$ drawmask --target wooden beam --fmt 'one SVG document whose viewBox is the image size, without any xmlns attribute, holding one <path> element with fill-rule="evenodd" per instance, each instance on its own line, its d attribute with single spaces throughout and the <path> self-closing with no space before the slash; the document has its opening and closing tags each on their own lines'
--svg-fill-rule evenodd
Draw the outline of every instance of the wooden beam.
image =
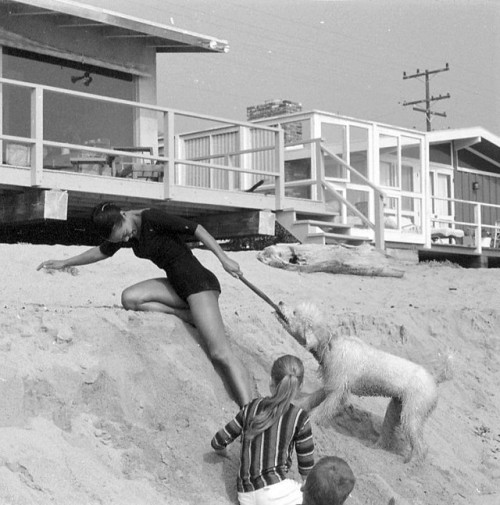
<svg viewBox="0 0 500 505">
<path fill-rule="evenodd" d="M 11 224 L 35 222 L 49 219 L 58 220 L 67 220 L 68 196 L 67 191 L 49 190 L 26 190 L 25 192 L 9 195 L 3 195 L 0 204 L 0 224 Z"/>
<path fill-rule="evenodd" d="M 201 216 L 193 219 L 204 227 L 217 239 L 225 239 L 229 238 L 262 235 L 274 235 L 275 227 L 275 214 L 268 210 L 261 211 L 251 211 Z"/>
</svg>

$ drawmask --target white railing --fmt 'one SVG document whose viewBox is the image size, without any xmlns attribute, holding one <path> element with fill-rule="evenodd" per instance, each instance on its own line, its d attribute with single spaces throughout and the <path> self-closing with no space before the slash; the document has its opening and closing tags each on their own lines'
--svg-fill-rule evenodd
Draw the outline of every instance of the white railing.
<svg viewBox="0 0 500 505">
<path fill-rule="evenodd" d="M 471 237 L 471 243 L 469 247 L 474 249 L 477 254 L 481 254 L 484 248 L 492 248 L 493 246 L 500 247 L 500 242 L 497 237 L 500 233 L 500 205 L 458 199 L 432 196 L 431 202 L 445 202 L 453 204 L 457 215 L 457 206 L 462 206 L 462 214 L 466 208 L 472 209 L 473 221 L 459 221 L 452 218 L 446 217 L 441 218 L 437 217 L 431 217 L 431 223 L 440 223 L 446 227 L 457 228 L 471 233 L 466 237 Z M 487 209 L 491 209 L 491 215 L 497 216 L 492 219 L 493 224 L 485 224 L 483 221 L 483 215 Z M 488 246 L 482 243 L 485 239 L 489 244 Z M 486 234 L 483 238 L 483 233 L 486 229 Z M 469 244 L 462 244 L 466 246 Z"/>
<path fill-rule="evenodd" d="M 312 138 L 285 144 L 287 148 L 311 144 L 316 145 L 315 154 L 311 153 L 311 161 L 316 156 L 316 174 L 312 178 L 284 182 L 285 189 L 297 187 L 316 187 L 317 201 L 325 203 L 324 193 L 328 192 L 344 205 L 363 222 L 370 228 L 374 230 L 375 240 L 375 246 L 381 250 L 385 248 L 384 229 L 384 203 L 385 193 L 376 185 L 322 144 L 323 138 Z M 375 222 L 373 222 L 358 209 L 347 199 L 325 178 L 324 163 L 324 158 L 325 154 L 331 157 L 362 180 L 364 184 L 373 190 L 375 198 L 374 204 L 375 214 Z M 261 191 L 267 191 L 273 188 L 272 184 L 265 184 L 258 189 Z"/>
<path fill-rule="evenodd" d="M 375 184 L 333 152 L 321 144 L 321 151 L 334 159 L 340 164 L 363 181 L 364 184 L 372 189 L 374 194 L 374 200 L 375 222 L 373 223 L 351 203 L 338 192 L 337 192 L 333 186 L 324 179 L 324 171 L 322 168 L 322 183 L 324 188 L 331 192 L 339 199 L 356 215 L 371 228 L 374 230 L 375 238 L 375 245 L 378 249 L 383 250 L 385 246 L 384 231 L 384 199 L 386 196 L 382 190 Z"/>
<path fill-rule="evenodd" d="M 180 165 L 202 167 L 208 170 L 216 169 L 234 174 L 244 174 L 261 175 L 275 179 L 275 201 L 276 209 L 282 208 L 284 195 L 284 164 L 283 157 L 284 141 L 283 132 L 280 127 L 269 127 L 241 121 L 237 121 L 126 100 L 107 97 L 4 78 L 0 78 L 0 99 L 3 85 L 13 86 L 30 90 L 30 136 L 26 137 L 6 134 L 4 126 L 0 121 L 0 160 L 3 164 L 3 146 L 5 142 L 22 144 L 29 148 L 29 167 L 31 171 L 31 186 L 43 186 L 44 166 L 43 165 L 44 147 L 51 147 L 88 153 L 98 153 L 113 158 L 118 156 L 137 159 L 163 165 L 163 174 L 164 199 L 170 198 L 171 190 L 176 183 L 176 170 Z M 158 123 L 164 130 L 164 155 L 125 151 L 110 148 L 47 140 L 44 136 L 44 95 L 48 92 L 101 103 L 127 107 L 140 111 L 147 111 L 158 114 L 160 119 Z M 180 127 L 178 118 L 189 118 L 197 121 L 220 124 L 225 128 L 238 128 L 266 132 L 273 140 L 269 146 L 254 148 L 250 145 L 230 153 L 225 158 L 228 164 L 215 164 L 209 156 L 194 160 L 179 157 L 177 150 L 179 134 L 175 129 Z M 251 166 L 235 166 L 234 159 L 245 154 L 257 152 L 263 149 L 273 152 L 273 169 L 265 171 L 259 170 Z M 157 137 L 151 140 L 151 145 L 157 145 L 158 132 L 156 132 Z M 223 154 L 213 158 L 224 158 Z"/>
</svg>

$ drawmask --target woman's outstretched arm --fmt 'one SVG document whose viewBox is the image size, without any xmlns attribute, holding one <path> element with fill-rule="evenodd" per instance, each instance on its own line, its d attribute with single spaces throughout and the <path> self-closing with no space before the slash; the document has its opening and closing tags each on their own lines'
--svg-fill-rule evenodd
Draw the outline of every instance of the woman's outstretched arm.
<svg viewBox="0 0 500 505">
<path fill-rule="evenodd" d="M 60 269 L 68 267 L 85 265 L 97 262 L 102 260 L 108 258 L 108 256 L 102 253 L 98 245 L 78 255 L 62 260 L 47 260 L 42 262 L 37 268 L 38 271 L 43 268 L 50 269 Z"/>
<path fill-rule="evenodd" d="M 220 261 L 225 270 L 233 276 L 239 278 L 242 274 L 239 264 L 235 261 L 229 258 L 214 238 L 202 225 L 198 225 L 194 234 L 196 238 L 200 241 L 210 250 L 215 254 Z"/>
</svg>

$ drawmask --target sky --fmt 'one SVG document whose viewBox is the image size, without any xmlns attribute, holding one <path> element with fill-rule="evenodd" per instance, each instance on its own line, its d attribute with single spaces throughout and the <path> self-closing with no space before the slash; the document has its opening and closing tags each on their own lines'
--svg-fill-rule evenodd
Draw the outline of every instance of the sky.
<svg viewBox="0 0 500 505">
<path fill-rule="evenodd" d="M 429 92 L 435 97 L 450 94 L 450 98 L 432 102 L 432 111 L 446 113 L 446 117 L 433 116 L 432 130 L 480 126 L 500 136 L 500 0 L 104 0 L 80 0 L 84 3 L 229 41 L 230 51 L 225 54 L 158 54 L 158 103 L 163 106 L 237 120 L 247 120 L 246 108 L 275 98 L 300 102 L 304 111 L 317 110 L 398 126 L 426 130 L 425 113 L 414 111 L 403 102 L 425 99 L 425 77 L 403 79 L 403 72 L 412 75 L 419 71 L 443 69 L 449 64 L 449 70 L 431 75 Z"/>
</svg>

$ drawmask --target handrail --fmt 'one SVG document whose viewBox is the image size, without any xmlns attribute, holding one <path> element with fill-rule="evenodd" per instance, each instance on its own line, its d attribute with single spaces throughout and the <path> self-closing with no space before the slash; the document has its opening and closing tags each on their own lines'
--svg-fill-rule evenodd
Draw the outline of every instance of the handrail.
<svg viewBox="0 0 500 505">
<path fill-rule="evenodd" d="M 154 161 L 164 162 L 168 162 L 169 158 L 164 156 L 157 156 L 146 154 L 127 151 L 122 151 L 114 149 L 83 145 L 58 142 L 54 141 L 44 141 L 43 144 L 47 146 L 71 149 L 80 151 L 93 152 L 97 152 L 113 156 L 123 156 L 137 158 Z M 210 163 L 206 163 L 199 161 L 195 158 L 191 159 L 181 159 L 177 158 L 173 160 L 175 164 L 181 164 L 193 166 L 197 166 L 231 172 L 248 173 L 273 177 L 279 177 L 279 172 L 272 171 L 256 170 L 252 168 L 236 167 Z M 0 139 L 5 140 L 10 140 L 25 143 L 34 144 L 34 140 L 23 137 L 4 135 L 0 135 Z M 213 157 L 219 158 L 226 156 L 222 154 Z M 275 148 L 271 146 L 270 150 Z"/>
<path fill-rule="evenodd" d="M 370 221 L 365 215 L 350 202 L 342 196 L 342 194 L 337 191 L 328 181 L 322 180 L 322 184 L 325 189 L 330 192 L 350 209 L 354 213 L 366 224 L 375 231 L 375 224 Z"/>
<path fill-rule="evenodd" d="M 281 127 L 262 125 L 246 121 L 240 121 L 164 107 L 157 105 L 116 98 L 21 81 L 0 77 L 0 86 L 9 85 L 25 88 L 31 93 L 31 132 L 29 137 L 2 135 L 0 130 L 0 146 L 3 141 L 23 143 L 31 150 L 31 184 L 37 186 L 43 185 L 43 146 L 62 148 L 90 153 L 96 152 L 109 156 L 119 156 L 164 163 L 164 199 L 170 198 L 171 190 L 175 183 L 175 167 L 179 165 L 195 166 L 210 170 L 216 169 L 233 173 L 246 173 L 261 176 L 272 177 L 276 180 L 275 205 L 278 210 L 283 204 L 284 163 L 282 156 L 284 141 Z M 44 93 L 54 93 L 80 99 L 90 100 L 96 102 L 131 107 L 138 110 L 153 111 L 163 115 L 163 133 L 166 155 L 162 156 L 143 153 L 134 153 L 106 147 L 50 141 L 44 138 L 43 133 Z M 174 120 L 177 116 L 197 119 L 208 123 L 205 131 L 243 128 L 254 131 L 256 130 L 273 134 L 274 145 L 251 148 L 254 142 L 249 142 L 250 148 L 233 153 L 200 157 L 200 161 L 176 158 Z M 274 170 L 257 170 L 242 162 L 241 167 L 233 165 L 232 160 L 234 156 L 262 152 L 274 152 Z M 207 160 L 221 158 L 229 161 L 224 165 L 207 162 Z M 209 128 L 218 123 L 217 128 Z M 158 128 L 162 128 L 160 119 Z"/>
<path fill-rule="evenodd" d="M 357 215 L 373 229 L 375 233 L 375 245 L 378 249 L 383 250 L 385 246 L 384 233 L 384 199 L 386 195 L 379 187 L 346 162 L 341 158 L 327 148 L 322 144 L 320 143 L 321 151 L 332 157 L 344 167 L 355 174 L 368 186 L 374 191 L 375 196 L 374 201 L 375 223 L 371 223 L 364 215 L 337 192 L 333 186 L 332 186 L 324 180 L 322 180 L 323 188 L 327 183 L 330 190 L 334 192 L 335 196 L 341 200 L 346 205 Z"/>
<path fill-rule="evenodd" d="M 316 137 L 318 138 L 306 139 L 289 143 L 286 144 L 285 147 L 293 147 L 305 144 L 320 143 L 324 141 L 325 140 L 320 137 Z"/>
<path fill-rule="evenodd" d="M 492 208 L 500 210 L 500 205 L 496 204 L 451 198 L 449 197 L 443 197 L 431 196 L 429 199 L 462 204 L 473 206 L 474 216 L 474 222 L 457 221 L 453 219 L 447 219 L 431 218 L 431 221 L 442 223 L 450 224 L 454 226 L 458 225 L 464 227 L 468 226 L 475 230 L 474 245 L 474 250 L 477 254 L 481 254 L 483 249 L 482 240 L 482 230 L 483 228 L 496 230 L 498 226 L 482 223 L 482 214 L 481 212 L 482 208 Z"/>
<path fill-rule="evenodd" d="M 236 151 L 230 151 L 225 153 L 200 156 L 189 158 L 189 160 L 194 161 L 198 161 L 205 160 L 235 156 L 247 154 L 251 154 L 261 152 L 271 151 L 275 149 L 274 145 L 261 147 L 252 149 L 247 149 Z"/>
<path fill-rule="evenodd" d="M 279 177 L 281 173 L 261 170 L 256 170 L 251 168 L 233 167 L 224 165 L 203 163 L 204 162 L 182 159 L 174 159 L 175 164 L 194 166 L 198 167 L 200 166 L 208 168 L 231 172 L 249 173 L 254 174 L 267 176 L 274 177 Z M 157 159 L 164 161 L 168 161 L 168 158 L 162 157 L 157 157 Z"/>
<path fill-rule="evenodd" d="M 176 109 L 150 104 L 105 96 L 59 88 L 52 86 L 37 84 L 0 77 L 0 84 L 8 84 L 27 88 L 36 89 L 83 98 L 89 99 L 97 101 L 110 102 L 115 104 L 124 105 L 154 111 L 167 113 L 168 112 L 183 116 L 215 122 L 219 122 L 228 125 L 242 126 L 269 131 L 270 132 L 277 132 L 280 128 L 267 126 L 249 122 L 235 120 L 214 116 Z"/>
<path fill-rule="evenodd" d="M 327 153 L 328 155 L 332 157 L 350 171 L 356 174 L 364 183 L 372 188 L 376 192 L 384 198 L 386 197 L 385 193 L 375 184 L 354 168 L 337 155 L 329 150 L 329 149 L 322 145 L 321 147 L 323 151 Z"/>
<path fill-rule="evenodd" d="M 488 207 L 492 207 L 500 209 L 500 204 L 494 204 L 485 202 L 481 202 L 466 200 L 458 199 L 447 197 L 445 197 L 431 196 L 431 199 L 436 200 L 448 201 L 456 203 L 462 203 L 474 205 L 479 203 L 480 205 Z"/>
</svg>

